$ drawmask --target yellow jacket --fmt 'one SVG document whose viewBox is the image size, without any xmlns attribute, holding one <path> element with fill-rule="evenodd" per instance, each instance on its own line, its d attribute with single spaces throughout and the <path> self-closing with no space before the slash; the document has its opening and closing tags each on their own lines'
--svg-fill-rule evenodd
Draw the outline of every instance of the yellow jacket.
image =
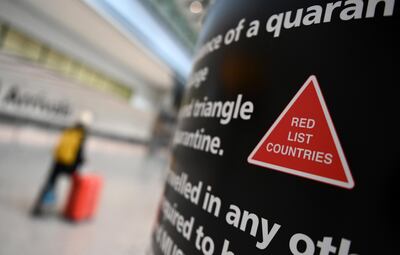
<svg viewBox="0 0 400 255">
<path fill-rule="evenodd" d="M 55 158 L 57 162 L 67 165 L 72 165 L 76 163 L 77 158 L 78 154 L 83 138 L 84 134 L 82 129 L 78 128 L 69 128 L 62 133 L 61 137 L 57 146 L 55 150 Z"/>
</svg>

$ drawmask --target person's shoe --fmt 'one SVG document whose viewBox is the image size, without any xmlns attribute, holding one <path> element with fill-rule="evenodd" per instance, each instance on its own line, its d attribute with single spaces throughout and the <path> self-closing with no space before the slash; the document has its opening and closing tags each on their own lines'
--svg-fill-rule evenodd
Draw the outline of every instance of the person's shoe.
<svg viewBox="0 0 400 255">
<path fill-rule="evenodd" d="M 42 210 L 39 208 L 34 208 L 31 212 L 31 216 L 34 217 L 40 217 L 44 216 L 44 214 L 43 210 Z"/>
</svg>

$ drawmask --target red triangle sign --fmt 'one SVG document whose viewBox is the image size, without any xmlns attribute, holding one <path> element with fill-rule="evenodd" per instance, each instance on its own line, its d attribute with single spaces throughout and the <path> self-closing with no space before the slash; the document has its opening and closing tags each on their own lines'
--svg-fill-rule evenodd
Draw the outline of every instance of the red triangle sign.
<svg viewBox="0 0 400 255">
<path fill-rule="evenodd" d="M 248 158 L 248 162 L 252 164 L 287 173 L 314 180 L 330 184 L 349 189 L 354 188 L 354 182 L 328 110 L 326 105 L 316 77 L 312 75 L 307 80 L 252 152 Z"/>
</svg>

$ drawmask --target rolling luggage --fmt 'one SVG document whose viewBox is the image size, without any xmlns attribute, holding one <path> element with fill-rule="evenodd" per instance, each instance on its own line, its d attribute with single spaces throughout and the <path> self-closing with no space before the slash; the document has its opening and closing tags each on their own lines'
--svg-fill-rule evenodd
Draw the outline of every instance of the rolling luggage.
<svg viewBox="0 0 400 255">
<path fill-rule="evenodd" d="M 64 212 L 64 217 L 75 222 L 89 219 L 93 217 L 96 211 L 100 193 L 102 185 L 102 177 L 93 174 L 87 175 L 81 175 L 75 174 L 73 177 L 73 181 L 67 202 Z"/>
</svg>

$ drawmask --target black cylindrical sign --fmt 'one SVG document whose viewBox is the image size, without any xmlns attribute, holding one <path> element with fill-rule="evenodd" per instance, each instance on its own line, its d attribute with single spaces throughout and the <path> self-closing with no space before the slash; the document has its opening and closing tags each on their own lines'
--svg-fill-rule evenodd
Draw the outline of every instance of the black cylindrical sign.
<svg viewBox="0 0 400 255">
<path fill-rule="evenodd" d="M 395 193 L 399 163 L 398 121 L 400 114 L 398 102 L 399 71 L 399 3 L 393 0 L 302 1 L 274 0 L 216 0 L 209 10 L 199 42 L 192 73 L 187 84 L 187 92 L 179 114 L 179 125 L 173 140 L 174 149 L 152 237 L 152 253 L 159 255 L 226 255 L 251 254 L 335 255 L 397 254 L 397 218 Z"/>
</svg>

